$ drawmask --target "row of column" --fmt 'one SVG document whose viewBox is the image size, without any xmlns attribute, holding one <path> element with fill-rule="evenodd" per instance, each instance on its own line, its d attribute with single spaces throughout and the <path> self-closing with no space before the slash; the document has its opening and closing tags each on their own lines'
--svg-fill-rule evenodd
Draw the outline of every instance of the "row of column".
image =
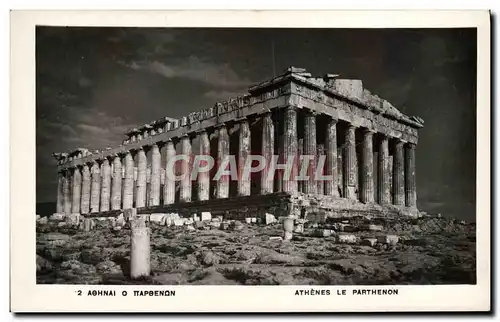
<svg viewBox="0 0 500 322">
<path fill-rule="evenodd" d="M 132 208 L 134 204 L 134 184 L 136 184 L 135 207 L 156 206 L 160 205 L 161 148 L 166 148 L 166 163 L 176 155 L 175 143 L 170 140 L 166 142 L 158 142 L 150 146 L 60 172 L 58 179 L 57 212 L 66 213 L 89 213 Z M 406 144 L 396 139 L 393 158 L 392 184 L 393 190 L 391 201 L 388 136 L 384 136 L 379 142 L 377 196 L 374 196 L 373 163 L 373 132 L 367 129 L 363 133 L 361 160 L 360 201 L 368 203 L 376 201 L 381 204 L 392 204 L 416 207 L 415 169 L 415 144 Z M 308 170 L 309 180 L 301 183 L 301 191 L 312 194 L 319 193 L 336 197 L 357 199 L 356 182 L 358 168 L 355 163 L 356 153 L 355 127 L 350 124 L 346 127 L 342 174 L 342 197 L 337 188 L 337 120 L 330 118 L 326 127 L 324 151 L 318 152 L 326 154 L 325 174 L 332 176 L 335 180 L 317 182 L 314 176 L 316 166 L 315 159 L 311 160 Z M 298 173 L 298 153 L 309 155 L 317 155 L 316 115 L 308 111 L 305 116 L 303 146 L 299 147 L 297 132 L 297 110 L 293 107 L 286 107 L 283 112 L 283 134 L 279 144 L 280 157 L 283 164 L 292 164 L 289 180 L 282 180 L 280 190 L 292 194 L 298 193 L 298 182 L 294 179 Z M 267 162 L 260 179 L 260 194 L 268 194 L 274 192 L 274 179 L 269 177 L 270 163 L 275 153 L 275 131 L 271 113 L 267 113 L 262 116 L 261 154 Z M 246 196 L 251 194 L 251 176 L 241 176 L 241 170 L 251 152 L 251 132 L 248 119 L 239 120 L 238 164 L 239 174 L 237 188 L 237 196 Z M 218 133 L 216 166 L 223 164 L 229 156 L 230 145 L 228 130 L 225 124 L 221 124 L 215 129 Z M 210 199 L 210 172 L 200 172 L 197 179 L 197 199 L 201 201 Z M 179 184 L 179 202 L 190 202 L 192 198 L 192 180 L 188 174 Z M 163 204 L 167 205 L 175 203 L 175 182 L 166 175 L 163 188 Z M 229 176 L 225 175 L 216 182 L 215 199 L 229 198 Z M 199 150 L 195 154 L 210 155 L 210 141 L 207 131 L 197 133 L 200 139 Z M 186 135 L 179 139 L 182 155 L 192 155 L 191 138 Z M 147 201 L 147 163 L 146 148 L 151 149 L 151 180 L 149 197 Z M 181 161 L 181 173 L 190 172 L 190 163 Z M 137 180 L 134 181 L 134 159 L 132 153 L 136 153 L 137 167 Z"/>
</svg>

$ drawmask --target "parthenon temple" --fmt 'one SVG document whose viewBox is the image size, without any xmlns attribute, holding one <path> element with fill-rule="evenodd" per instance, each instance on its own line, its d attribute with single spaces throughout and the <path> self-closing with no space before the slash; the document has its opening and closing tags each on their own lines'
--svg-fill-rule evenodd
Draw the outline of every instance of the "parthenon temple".
<svg viewBox="0 0 500 322">
<path fill-rule="evenodd" d="M 138 213 L 175 212 L 184 215 L 205 211 L 236 217 L 252 213 L 273 213 L 280 216 L 321 211 L 333 216 L 366 211 L 408 213 L 417 212 L 416 171 L 415 151 L 418 139 L 418 130 L 423 127 L 423 119 L 404 115 L 388 102 L 364 88 L 361 80 L 344 79 L 334 73 L 315 78 L 303 68 L 289 67 L 283 74 L 249 88 L 247 94 L 218 103 L 214 106 L 191 113 L 178 119 L 166 117 L 128 131 L 122 145 L 92 152 L 82 147 L 66 153 L 53 153 L 58 165 L 57 212 L 68 214 L 78 213 L 90 216 L 110 216 L 135 207 Z M 249 155 L 261 155 L 269 161 L 276 154 L 283 165 L 291 161 L 291 174 L 288 180 L 283 180 L 283 171 L 276 171 L 270 180 L 267 165 L 260 173 L 253 173 L 247 179 L 231 180 L 228 175 L 212 181 L 216 171 L 200 172 L 195 181 L 188 176 L 178 182 L 166 175 L 166 163 L 177 154 L 192 155 L 211 155 L 218 163 L 229 155 L 235 155 L 239 170 Z M 312 175 L 306 180 L 295 180 L 301 168 L 302 155 L 319 156 L 309 161 L 308 174 L 318 170 L 334 180 L 317 180 Z M 189 161 L 181 161 L 181 171 L 187 171 L 192 166 Z M 318 162 L 320 155 L 325 155 L 324 165 Z"/>
</svg>

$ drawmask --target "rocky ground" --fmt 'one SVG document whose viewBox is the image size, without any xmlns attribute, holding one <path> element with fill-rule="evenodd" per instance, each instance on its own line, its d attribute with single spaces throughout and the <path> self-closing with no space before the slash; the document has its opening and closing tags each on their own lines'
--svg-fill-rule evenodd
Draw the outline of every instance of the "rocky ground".
<svg viewBox="0 0 500 322">
<path fill-rule="evenodd" d="M 359 217 L 346 220 L 330 220 L 322 224 L 297 221 L 292 241 L 282 241 L 279 237 L 283 235 L 282 224 L 232 223 L 226 222 L 222 225 L 216 220 L 168 226 L 163 223 L 148 222 L 151 232 L 151 276 L 137 282 L 129 278 L 130 242 L 130 230 L 127 224 L 117 225 L 115 221 L 95 221 L 93 230 L 86 232 L 75 225 L 61 221 L 41 219 L 37 221 L 37 283 L 77 284 L 210 284 L 268 285 L 283 284 L 293 285 L 456 284 L 476 284 L 476 224 L 432 216 L 417 219 L 404 218 L 392 219 Z"/>
</svg>

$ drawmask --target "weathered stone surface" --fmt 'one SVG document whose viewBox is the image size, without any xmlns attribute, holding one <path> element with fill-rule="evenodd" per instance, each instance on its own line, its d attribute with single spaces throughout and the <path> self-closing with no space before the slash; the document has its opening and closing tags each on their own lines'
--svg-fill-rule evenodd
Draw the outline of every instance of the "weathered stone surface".
<svg viewBox="0 0 500 322">
<path fill-rule="evenodd" d="M 146 152 L 143 147 L 137 151 L 137 171 L 136 194 L 136 208 L 146 207 L 146 201 L 147 185 L 146 181 L 147 177 L 147 159 Z"/>
<path fill-rule="evenodd" d="M 80 218 L 80 214 L 78 213 L 74 213 L 67 215 L 65 219 L 66 224 L 70 226 L 78 226 L 79 224 Z"/>
<path fill-rule="evenodd" d="M 343 186 L 344 198 L 356 200 L 357 199 L 356 190 L 357 174 L 356 161 L 355 138 L 355 127 L 351 124 L 349 124 L 346 130 L 345 139 L 345 144 L 343 156 Z"/>
<path fill-rule="evenodd" d="M 176 226 L 183 226 L 185 221 L 183 218 L 178 218 L 173 220 L 173 224 Z"/>
<path fill-rule="evenodd" d="M 355 235 L 351 234 L 340 234 L 336 236 L 336 238 L 338 243 L 349 244 L 353 244 L 357 243 L 357 238 Z"/>
<path fill-rule="evenodd" d="M 267 225 L 275 223 L 277 221 L 274 215 L 266 213 L 265 216 L 265 224 Z"/>
<path fill-rule="evenodd" d="M 379 139 L 378 160 L 378 178 L 377 176 L 378 183 L 378 187 L 377 191 L 378 195 L 378 204 L 384 205 L 390 203 L 390 184 L 389 180 L 390 176 L 388 157 L 389 157 L 388 143 L 388 139 L 385 135 Z"/>
<path fill-rule="evenodd" d="M 212 218 L 212 216 L 210 212 L 201 212 L 201 221 L 205 221 L 213 219 Z"/>
<path fill-rule="evenodd" d="M 91 213 L 95 213 L 99 212 L 99 208 L 101 188 L 101 181 L 100 168 L 98 163 L 94 162 L 92 165 L 91 170 L 91 179 L 90 202 L 90 211 Z"/>
<path fill-rule="evenodd" d="M 237 192 L 239 196 L 246 196 L 250 195 L 251 190 L 251 186 L 250 173 L 244 173 L 243 170 L 247 161 L 247 159 L 251 153 L 251 133 L 248 121 L 247 119 L 242 119 L 239 124 L 239 134 L 238 157 L 238 179 Z"/>
<path fill-rule="evenodd" d="M 56 213 L 52 214 L 49 218 L 49 220 L 54 221 L 63 221 L 65 219 L 66 215 L 63 213 Z"/>
<path fill-rule="evenodd" d="M 373 132 L 369 130 L 365 130 L 363 134 L 362 151 L 362 172 L 361 189 L 360 200 L 365 203 L 370 203 L 374 202 L 374 192 L 373 169 Z"/>
<path fill-rule="evenodd" d="M 224 164 L 228 165 L 229 156 L 230 150 L 230 146 L 229 137 L 227 129 L 225 125 L 220 125 L 218 129 L 218 133 L 217 168 L 218 170 L 220 166 L 223 171 L 225 168 L 221 167 Z M 229 185 L 230 175 L 221 175 L 216 184 L 216 198 L 218 199 L 229 198 Z"/>
<path fill-rule="evenodd" d="M 362 227 L 366 230 L 371 231 L 383 231 L 384 227 L 382 225 L 369 224 Z"/>
<path fill-rule="evenodd" d="M 405 145 L 405 149 L 405 193 L 405 199 L 407 207 L 416 207 L 416 198 L 417 200 L 416 191 L 416 185 L 415 162 L 416 164 L 415 155 L 415 149 L 416 145 L 411 143 Z"/>
<path fill-rule="evenodd" d="M 392 245 L 396 245 L 399 241 L 399 237 L 396 235 L 387 235 L 383 236 L 379 236 L 376 240 L 380 243 Z"/>
<path fill-rule="evenodd" d="M 159 148 L 158 144 L 153 144 L 151 151 L 151 178 L 150 191 L 148 205 L 151 206 L 158 206 L 160 203 L 160 186 L 161 182 L 160 178 L 161 158 L 160 148 Z"/>
<path fill-rule="evenodd" d="M 268 180 L 272 178 L 270 178 L 269 173 L 270 173 L 272 156 L 274 155 L 274 134 L 275 130 L 273 122 L 271 118 L 271 113 L 265 113 L 262 117 L 262 147 L 261 149 L 263 158 L 266 162 L 266 165 L 263 170 L 261 176 L 261 187 L 260 194 L 267 194 L 272 193 L 274 189 L 273 180 Z"/>
<path fill-rule="evenodd" d="M 73 170 L 73 180 L 72 185 L 73 183 L 72 192 L 72 213 L 80 213 L 81 192 L 82 176 L 79 168 L 78 167 L 74 169 Z"/>
<path fill-rule="evenodd" d="M 166 163 L 165 167 L 166 171 L 165 173 L 164 188 L 164 194 L 163 205 L 169 205 L 175 203 L 175 190 L 174 169 L 174 165 L 172 161 L 176 154 L 174 143 L 170 140 L 166 142 Z"/>
<path fill-rule="evenodd" d="M 311 156 L 307 170 L 307 175 L 309 179 L 304 182 L 304 193 L 313 194 L 317 194 L 317 183 L 315 179 L 316 165 L 316 149 L 317 145 L 316 134 L 316 115 L 310 112 L 306 112 L 304 119 L 304 155 Z"/>
<path fill-rule="evenodd" d="M 116 155 L 113 159 L 113 172 L 111 180 L 112 180 L 111 185 L 111 202 L 110 200 L 112 210 L 116 210 L 120 209 L 122 200 L 121 196 L 122 190 L 122 166 L 120 156 Z"/>
<path fill-rule="evenodd" d="M 180 141 L 181 149 L 181 154 L 188 158 L 180 161 L 181 169 L 180 175 L 183 176 L 180 182 L 180 191 L 179 198 L 180 202 L 191 202 L 192 183 L 191 179 L 192 161 L 192 150 L 191 141 L 190 137 L 186 135 L 182 137 Z"/>
<path fill-rule="evenodd" d="M 376 245 L 377 241 L 377 239 L 375 238 L 364 238 L 363 240 L 362 238 L 361 245 L 371 246 L 369 247 L 374 247 Z"/>
<path fill-rule="evenodd" d="M 161 213 L 152 213 L 150 216 L 149 221 L 161 225 L 165 225 L 166 223 L 166 218 L 165 214 Z"/>
<path fill-rule="evenodd" d="M 150 275 L 151 268 L 150 265 L 150 232 L 145 223 L 143 219 L 136 219 L 131 221 L 131 234 L 130 241 L 131 239 L 130 272 L 130 276 L 134 279 Z"/>
<path fill-rule="evenodd" d="M 337 120 L 332 118 L 328 122 L 326 131 L 325 146 L 326 161 L 325 170 L 326 175 L 330 176 L 334 179 L 325 181 L 325 194 L 330 196 L 339 197 L 338 188 L 337 181 L 338 183 L 338 168 L 337 161 L 338 157 L 337 152 Z"/>
<path fill-rule="evenodd" d="M 292 194 L 296 194 L 298 190 L 297 182 L 295 179 L 298 173 L 298 162 L 296 158 L 298 153 L 297 144 L 297 112 L 295 107 L 289 106 L 284 109 L 284 131 L 282 143 L 283 158 L 284 164 L 291 164 L 290 178 L 283 177 L 283 191 Z"/>
<path fill-rule="evenodd" d="M 404 205 L 405 201 L 404 176 L 404 159 L 403 142 L 399 140 L 395 142 L 394 148 L 393 171 L 393 204 L 400 206 Z"/>
<path fill-rule="evenodd" d="M 202 201 L 210 199 L 210 171 L 203 171 L 198 173 L 198 182 L 197 180 L 198 188 L 198 200 Z M 209 137 L 207 131 L 203 130 L 199 135 L 200 140 L 199 147 L 199 155 L 204 156 L 210 156 L 210 142 Z"/>
</svg>

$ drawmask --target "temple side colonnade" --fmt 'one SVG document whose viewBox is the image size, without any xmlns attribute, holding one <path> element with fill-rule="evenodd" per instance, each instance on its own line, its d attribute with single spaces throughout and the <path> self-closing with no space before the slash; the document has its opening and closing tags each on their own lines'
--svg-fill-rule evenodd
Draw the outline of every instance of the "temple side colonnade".
<svg viewBox="0 0 500 322">
<path fill-rule="evenodd" d="M 80 148 L 70 152 L 54 154 L 58 162 L 57 212 L 89 214 L 132 208 L 144 208 L 232 198 L 281 192 L 291 195 L 303 194 L 328 196 L 333 200 L 343 198 L 366 204 L 390 205 L 417 209 L 415 152 L 418 139 L 418 131 L 423 125 L 423 119 L 404 115 L 386 101 L 364 89 L 360 80 L 346 80 L 329 74 L 321 78 L 313 78 L 306 70 L 292 67 L 279 76 L 250 88 L 249 94 L 220 103 L 213 107 L 193 113 L 179 119 L 165 118 L 126 132 L 127 137 L 120 146 L 93 152 Z M 277 171 L 273 178 L 268 178 L 269 164 L 260 172 L 233 182 L 227 175 L 213 181 L 214 171 L 200 172 L 194 182 L 189 175 L 180 181 L 175 181 L 166 173 L 168 161 L 178 155 L 211 155 L 219 166 L 230 154 L 237 157 L 237 169 L 240 174 L 248 155 L 262 155 L 267 160 L 271 160 L 273 155 L 278 155 L 281 164 L 292 163 L 290 180 L 283 180 L 283 172 Z M 301 169 L 300 155 L 317 156 L 310 160 L 307 170 L 308 180 L 294 180 Z M 181 173 L 189 172 L 192 167 L 193 157 L 188 160 L 179 161 Z M 316 180 L 314 175 L 317 171 L 330 176 L 333 180 Z M 320 165 L 321 156 L 327 161 Z"/>
</svg>

